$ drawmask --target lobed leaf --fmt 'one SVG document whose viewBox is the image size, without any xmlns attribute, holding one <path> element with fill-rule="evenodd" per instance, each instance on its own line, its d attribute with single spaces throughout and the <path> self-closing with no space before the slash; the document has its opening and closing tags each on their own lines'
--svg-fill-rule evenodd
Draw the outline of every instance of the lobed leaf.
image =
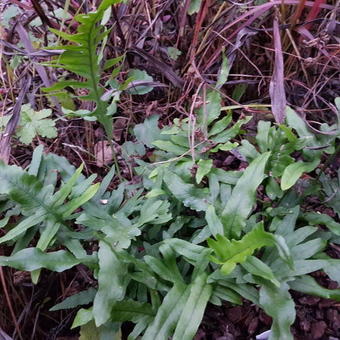
<svg viewBox="0 0 340 340">
<path fill-rule="evenodd" d="M 293 281 L 289 282 L 289 285 L 291 289 L 307 294 L 312 295 L 318 296 L 327 299 L 331 299 L 335 300 L 340 301 L 340 289 L 327 289 L 321 286 L 317 283 L 315 279 L 310 276 L 304 275 L 305 276 L 298 277 Z"/>
<path fill-rule="evenodd" d="M 294 340 L 290 330 L 290 326 L 294 323 L 296 313 L 295 308 L 294 302 L 289 293 L 289 286 L 285 283 L 281 283 L 280 288 L 271 283 L 263 281 L 261 282 L 260 295 L 260 304 L 263 308 L 267 315 L 271 316 L 273 319 L 273 323 L 271 328 L 272 332 L 269 339 L 272 340 Z"/>
<path fill-rule="evenodd" d="M 285 169 L 282 176 L 281 181 L 281 188 L 282 190 L 286 190 L 292 187 L 297 181 L 304 172 L 310 172 L 314 170 L 318 165 L 321 161 L 318 159 L 313 160 L 315 161 L 309 162 L 298 162 L 288 165 Z"/>
<path fill-rule="evenodd" d="M 85 305 L 93 301 L 94 298 L 96 293 L 96 289 L 92 288 L 90 288 L 86 290 L 73 295 L 68 297 L 62 301 L 62 302 L 55 305 L 51 308 L 50 307 L 49 311 L 56 311 L 66 309 L 71 309 L 77 307 L 81 305 Z"/>
<path fill-rule="evenodd" d="M 247 260 L 248 256 L 252 255 L 256 250 L 265 246 L 276 246 L 279 251 L 280 255 L 287 263 L 291 264 L 291 260 L 288 248 L 283 238 L 274 235 L 265 231 L 262 223 L 257 223 L 259 224 L 249 232 L 240 240 L 230 240 L 221 235 L 217 235 L 217 240 L 208 239 L 208 246 L 214 250 L 216 257 L 211 257 L 212 261 L 222 265 L 221 272 L 226 275 L 231 273 L 235 268 L 238 263 L 243 263 Z"/>
<path fill-rule="evenodd" d="M 127 268 L 126 264 L 120 261 L 112 250 L 110 246 L 103 241 L 100 241 L 98 255 L 99 262 L 98 281 L 98 290 L 94 299 L 93 310 L 95 322 L 97 327 L 109 320 L 113 304 L 118 301 L 123 299 L 124 297 L 127 284 Z"/>
<path fill-rule="evenodd" d="M 250 213 L 256 200 L 256 191 L 258 187 L 262 182 L 265 177 L 265 166 L 270 156 L 270 152 L 266 152 L 253 160 L 241 176 L 233 190 L 231 196 L 222 212 L 222 222 L 224 226 L 224 230 L 226 235 L 240 236 L 242 229 L 245 227 L 246 219 Z"/>
<path fill-rule="evenodd" d="M 203 189 L 197 188 L 192 184 L 187 183 L 183 181 L 181 177 L 174 173 L 167 170 L 164 175 L 164 181 L 167 186 L 175 198 L 182 202 L 185 206 L 197 211 L 204 211 L 208 208 L 209 200 L 208 189 Z"/>
<path fill-rule="evenodd" d="M 13 255 L 7 257 L 5 256 L 0 256 L 0 266 L 9 266 L 18 269 L 18 270 L 31 271 L 44 268 L 48 269 L 52 271 L 61 272 L 71 268 L 81 262 L 81 260 L 77 259 L 67 251 L 62 250 L 54 252 L 45 253 L 37 248 L 27 248 L 17 252 Z"/>
</svg>

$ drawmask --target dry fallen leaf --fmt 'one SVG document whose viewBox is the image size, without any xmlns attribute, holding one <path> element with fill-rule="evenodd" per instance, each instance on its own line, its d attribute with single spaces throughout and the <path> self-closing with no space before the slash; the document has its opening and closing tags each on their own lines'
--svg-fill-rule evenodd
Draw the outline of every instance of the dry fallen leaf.
<svg viewBox="0 0 340 340">
<path fill-rule="evenodd" d="M 107 165 L 112 161 L 113 155 L 111 147 L 108 141 L 101 141 L 97 143 L 96 143 L 94 147 L 95 156 L 96 160 L 96 164 L 98 167 L 102 167 L 105 165 Z"/>
</svg>

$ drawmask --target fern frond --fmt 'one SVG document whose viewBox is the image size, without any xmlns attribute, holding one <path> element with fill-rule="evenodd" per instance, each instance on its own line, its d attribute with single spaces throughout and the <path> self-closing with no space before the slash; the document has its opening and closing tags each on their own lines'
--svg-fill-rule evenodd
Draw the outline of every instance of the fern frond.
<svg viewBox="0 0 340 340">
<path fill-rule="evenodd" d="M 100 76 L 103 69 L 100 65 L 98 54 L 98 49 L 101 42 L 109 33 L 101 23 L 105 10 L 110 6 L 122 0 L 104 0 L 99 7 L 97 11 L 86 14 L 76 15 L 75 20 L 79 22 L 77 33 L 73 34 L 69 34 L 53 29 L 51 31 L 63 39 L 73 44 L 65 46 L 61 45 L 54 48 L 65 50 L 60 56 L 45 65 L 63 68 L 84 78 L 84 81 L 74 81 L 72 80 L 60 81 L 50 88 L 44 90 L 48 92 L 57 91 L 69 86 L 77 88 L 83 88 L 89 92 L 80 98 L 84 100 L 92 101 L 96 104 L 95 110 L 88 114 L 95 117 L 104 127 L 109 139 L 112 139 L 112 119 L 107 112 L 109 104 L 101 99 L 104 91 L 100 85 Z"/>
<path fill-rule="evenodd" d="M 96 194 L 99 184 L 92 185 L 88 185 L 79 196 L 73 198 L 71 195 L 77 180 L 81 173 L 82 167 L 79 168 L 74 174 L 65 184 L 61 186 L 60 190 L 53 194 L 55 190 L 53 185 L 43 186 L 42 182 L 36 177 L 28 174 L 25 170 L 21 170 L 17 167 L 0 164 L 0 193 L 6 194 L 10 199 L 18 204 L 24 217 L 16 226 L 0 238 L 0 244 L 9 241 L 13 240 L 35 226 L 41 225 L 41 235 L 37 246 L 44 251 L 58 232 L 62 226 L 66 227 L 66 221 L 75 210 L 88 201 Z"/>
</svg>

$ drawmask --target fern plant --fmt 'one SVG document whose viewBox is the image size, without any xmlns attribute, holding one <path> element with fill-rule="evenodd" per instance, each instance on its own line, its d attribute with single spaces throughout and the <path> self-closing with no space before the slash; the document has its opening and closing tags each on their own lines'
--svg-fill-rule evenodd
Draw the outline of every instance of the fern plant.
<svg viewBox="0 0 340 340">
<path fill-rule="evenodd" d="M 53 29 L 50 30 L 64 40 L 69 41 L 71 44 L 57 46 L 53 49 L 60 49 L 65 51 L 60 56 L 45 65 L 54 67 L 63 68 L 83 78 L 85 81 L 65 80 L 60 81 L 51 87 L 44 90 L 48 92 L 52 92 L 59 91 L 67 87 L 85 89 L 88 93 L 83 96 L 79 96 L 80 99 L 94 102 L 96 108 L 92 111 L 80 110 L 72 113 L 88 120 L 97 120 L 102 124 L 112 148 L 113 130 L 113 120 L 112 116 L 116 110 L 116 97 L 110 105 L 108 101 L 111 97 L 103 99 L 104 90 L 100 83 L 101 76 L 105 69 L 111 68 L 121 61 L 122 57 L 106 60 L 104 66 L 100 57 L 99 49 L 101 44 L 105 47 L 105 40 L 110 31 L 106 29 L 101 23 L 105 12 L 111 5 L 121 2 L 121 0 L 103 0 L 97 10 L 97 11 L 86 14 L 76 15 L 75 20 L 79 22 L 76 34 L 69 34 Z M 120 172 L 117 160 L 114 151 L 113 158 L 119 177 L 121 178 Z M 112 72 L 112 76 L 119 74 L 120 67 L 116 67 Z M 121 88 L 124 88 L 124 83 Z"/>
<path fill-rule="evenodd" d="M 109 33 L 100 23 L 106 10 L 112 5 L 120 2 L 120 0 L 103 0 L 96 12 L 77 15 L 74 19 L 80 23 L 75 34 L 69 34 L 53 29 L 50 30 L 63 39 L 72 43 L 68 45 L 62 45 L 54 47 L 54 49 L 60 49 L 65 51 L 48 65 L 54 67 L 60 67 L 72 72 L 85 79 L 84 81 L 64 80 L 57 83 L 46 90 L 50 92 L 70 87 L 86 89 L 88 91 L 87 95 L 79 97 L 83 100 L 93 101 L 96 106 L 94 111 L 84 113 L 84 118 L 91 119 L 92 116 L 99 121 L 104 127 L 107 134 L 108 138 L 112 138 L 112 118 L 110 112 L 108 112 L 108 102 L 102 101 L 103 89 L 100 85 L 100 79 L 103 69 L 98 53 L 99 47 L 103 40 Z M 106 65 L 111 67 L 121 60 L 117 58 L 106 61 Z"/>
<path fill-rule="evenodd" d="M 197 153 L 200 176 L 192 170 L 196 164 L 188 154 L 174 158 L 174 153 L 157 150 L 153 155 L 164 162 L 157 166 L 139 160 L 139 167 L 135 170 L 142 180 L 135 184 L 121 183 L 113 192 L 107 189 L 114 175 L 114 167 L 99 185 L 91 185 L 95 176 L 86 178 L 63 158 L 52 154 L 44 155 L 41 146 L 35 150 L 32 162 L 28 170 L 12 166 L 0 165 L 0 227 L 6 232 L 0 241 L 15 245 L 12 255 L 0 257 L 0 265 L 32 271 L 33 280 L 37 280 L 41 269 L 64 271 L 82 262 L 92 270 L 98 284 L 54 306 L 53 310 L 65 308 L 79 308 L 72 327 L 81 327 L 81 334 L 109 334 L 111 338 L 119 337 L 121 324 L 126 321 L 134 322 L 135 326 L 128 339 L 178 339 L 191 340 L 197 331 L 208 303 L 219 305 L 226 301 L 232 304 L 242 304 L 242 298 L 250 300 L 273 318 L 271 340 L 292 339 L 290 328 L 295 319 L 295 309 L 290 289 L 340 301 L 339 289 L 330 290 L 320 286 L 309 274 L 321 269 L 333 280 L 339 282 L 340 260 L 329 257 L 325 251 L 329 243 L 340 243 L 340 225 L 329 216 L 305 212 L 302 204 L 306 197 L 317 192 L 318 182 L 300 178 L 294 181 L 306 188 L 302 192 L 281 187 L 280 182 L 291 163 L 273 173 L 277 160 L 272 154 L 278 137 L 290 152 L 301 152 L 300 145 L 304 143 L 305 127 L 302 120 L 295 131 L 286 126 L 278 129 L 268 125 L 268 134 L 263 134 L 265 123 L 259 123 L 262 138 L 246 140 L 240 133 L 228 142 L 238 142 L 239 150 L 250 163 L 245 171 L 227 171 L 215 168 L 210 161 L 214 154 L 204 149 Z M 141 142 L 153 145 L 150 139 L 161 140 L 162 132 L 154 128 L 152 136 L 144 134 L 142 125 L 135 129 Z M 319 162 L 320 150 L 310 147 L 303 156 L 310 163 L 312 154 Z M 98 251 L 88 251 L 87 243 L 98 242 Z M 257 191 L 267 193 L 267 200 L 257 200 Z M 337 136 L 328 141 L 327 151 L 331 152 Z M 325 141 L 307 139 L 309 145 Z M 283 135 L 277 136 L 276 131 L 283 131 Z"/>
</svg>

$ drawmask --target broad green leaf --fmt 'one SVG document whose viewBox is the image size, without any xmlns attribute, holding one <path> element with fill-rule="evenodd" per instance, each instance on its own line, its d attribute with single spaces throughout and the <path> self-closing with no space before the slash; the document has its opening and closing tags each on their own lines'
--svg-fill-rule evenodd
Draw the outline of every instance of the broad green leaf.
<svg viewBox="0 0 340 340">
<path fill-rule="evenodd" d="M 10 216 L 6 217 L 0 220 L 0 228 L 4 228 L 7 224 L 10 218 Z"/>
<path fill-rule="evenodd" d="M 104 65 L 103 70 L 106 70 L 117 64 L 123 60 L 124 56 L 123 54 L 122 56 L 121 56 L 114 58 L 106 60 Z"/>
<path fill-rule="evenodd" d="M 157 141 L 152 142 L 153 146 L 158 148 L 162 150 L 167 152 L 172 153 L 179 156 L 186 153 L 189 150 L 170 141 L 157 140 Z"/>
<path fill-rule="evenodd" d="M 192 273 L 191 278 L 193 280 L 205 270 L 209 263 L 209 259 L 208 256 L 211 252 L 211 250 L 206 248 L 180 239 L 173 238 L 165 240 L 161 246 L 160 245 L 160 250 L 164 257 L 168 253 L 170 253 L 170 249 L 176 253 L 184 257 L 186 261 L 194 266 L 194 269 Z M 176 263 L 176 259 L 171 259 L 174 263 L 165 263 L 169 268 L 172 267 L 172 276 L 175 283 L 178 281 L 182 281 L 182 276 L 179 272 Z"/>
<path fill-rule="evenodd" d="M 323 250 L 326 247 L 327 243 L 326 241 L 321 239 L 322 238 L 315 238 L 313 239 L 308 241 L 301 244 L 297 245 L 292 248 L 291 249 L 291 253 L 294 260 L 305 259 L 309 258 Z"/>
<path fill-rule="evenodd" d="M 271 266 L 276 276 L 280 278 L 290 278 L 307 274 L 321 269 L 326 265 L 324 261 L 322 260 L 295 260 L 294 263 L 294 270 L 290 269 L 283 265 L 284 264 L 280 261 L 275 261 Z"/>
<path fill-rule="evenodd" d="M 224 231 L 222 223 L 216 213 L 215 209 L 213 205 L 209 205 L 205 215 L 205 218 L 208 224 L 209 229 L 211 233 L 215 238 L 217 234 L 223 235 Z"/>
<path fill-rule="evenodd" d="M 94 299 L 93 310 L 96 325 L 99 326 L 109 320 L 111 314 L 112 306 L 115 302 L 123 299 L 124 297 L 128 279 L 127 274 L 127 268 L 126 264 L 120 261 L 109 245 L 102 241 L 100 241 L 98 255 L 99 262 L 98 281 L 98 290 Z"/>
<path fill-rule="evenodd" d="M 262 153 L 266 152 L 266 151 L 270 150 L 269 135 L 271 124 L 269 121 L 260 121 L 258 122 L 256 140 L 258 145 L 261 152 Z"/>
<path fill-rule="evenodd" d="M 214 90 L 209 90 L 206 94 L 206 104 L 201 107 L 198 112 L 199 122 L 203 124 L 203 126 L 207 126 L 212 122 L 219 117 L 221 110 L 221 96 L 219 92 Z"/>
<path fill-rule="evenodd" d="M 296 313 L 295 310 L 295 304 L 288 291 L 289 287 L 286 283 L 281 283 L 281 287 L 277 287 L 273 284 L 269 282 L 262 282 L 260 290 L 260 304 L 263 308 L 267 315 L 271 316 L 273 319 L 273 323 L 271 328 L 272 332 L 269 339 L 272 340 L 294 340 L 290 330 L 290 326 L 294 323 Z"/>
<path fill-rule="evenodd" d="M 143 337 L 142 336 L 142 340 L 162 340 L 167 339 L 171 334 L 171 332 L 175 327 L 186 303 L 188 298 L 190 294 L 190 289 L 186 285 L 182 284 L 177 284 L 168 292 L 158 310 L 154 320 L 147 328 Z"/>
<path fill-rule="evenodd" d="M 247 284 L 243 284 L 228 282 L 220 282 L 220 284 L 222 284 L 231 289 L 237 293 L 244 298 L 258 305 L 259 303 L 259 294 L 257 289 L 251 285 Z"/>
<path fill-rule="evenodd" d="M 226 171 L 222 169 L 218 168 L 214 168 L 211 170 L 211 174 L 215 174 L 218 180 L 218 181 L 225 184 L 236 185 L 237 182 L 243 174 L 243 172 L 241 171 Z"/>
<path fill-rule="evenodd" d="M 76 189 L 81 186 L 85 189 L 84 183 L 91 182 L 90 178 L 77 186 L 76 183 L 81 177 L 82 166 L 76 171 L 57 193 L 53 194 L 54 189 L 53 184 L 45 185 L 34 176 L 30 175 L 24 171 L 20 171 L 15 167 L 0 167 L 0 177 L 2 180 L 2 189 L 8 194 L 12 201 L 19 203 L 21 209 L 28 217 L 21 220 L 19 224 L 12 229 L 4 236 L 0 239 L 0 243 L 14 239 L 21 235 L 34 226 L 44 222 L 40 238 L 37 247 L 43 250 L 45 250 L 63 225 L 65 218 L 81 205 L 88 201 L 94 194 L 97 189 L 98 184 L 91 187 L 82 194 L 78 193 L 79 195 L 65 204 L 65 200 L 73 190 L 76 194 Z M 38 163 L 40 163 L 44 166 L 45 159 Z M 38 172 L 38 176 L 40 170 L 36 168 L 35 172 Z"/>
<path fill-rule="evenodd" d="M 46 226 L 44 228 L 36 247 L 44 251 L 46 250 L 50 243 L 57 233 L 61 225 L 59 222 L 55 221 L 51 219 L 46 222 Z"/>
<path fill-rule="evenodd" d="M 1 161 L 0 162 L 0 194 L 4 194 L 8 195 L 11 191 L 14 185 L 20 185 L 18 184 L 24 173 L 25 173 L 23 169 L 17 166 L 13 165 L 10 166 L 5 164 Z"/>
<path fill-rule="evenodd" d="M 244 172 L 238 181 L 232 192 L 231 198 L 228 201 L 222 213 L 222 221 L 226 235 L 234 235 L 239 236 L 246 223 L 246 220 L 252 209 L 255 202 L 256 191 L 258 187 L 262 182 L 265 177 L 265 167 L 270 155 L 270 151 L 259 156 L 253 161 L 251 163 Z"/>
<path fill-rule="evenodd" d="M 90 288 L 86 290 L 85 290 L 66 298 L 62 302 L 55 305 L 51 308 L 50 307 L 49 311 L 56 311 L 66 309 L 71 309 L 79 306 L 88 304 L 93 301 L 94 297 L 95 297 L 96 291 L 94 288 Z"/>
<path fill-rule="evenodd" d="M 52 193 L 53 188 L 50 186 L 43 187 L 43 184 L 34 176 L 29 175 L 25 172 L 18 180 L 17 182 L 12 182 L 11 185 L 12 185 L 11 190 L 9 194 L 10 199 L 15 202 L 19 204 L 22 210 L 25 211 L 25 215 L 32 214 L 35 210 L 38 214 L 38 211 L 45 211 L 46 206 L 50 200 Z M 31 197 L 35 197 L 34 201 Z"/>
<path fill-rule="evenodd" d="M 63 218 L 65 218 L 72 214 L 75 210 L 90 200 L 96 193 L 99 188 L 100 184 L 101 183 L 96 183 L 88 188 L 82 195 L 73 199 L 65 204 L 63 208 L 64 208 Z"/>
<path fill-rule="evenodd" d="M 172 172 L 168 171 L 164 174 L 164 181 L 171 192 L 175 198 L 182 202 L 185 206 L 197 211 L 204 211 L 208 208 L 209 202 L 209 194 L 207 189 L 196 188 L 193 184 L 189 184 L 183 181 L 181 177 Z"/>
<path fill-rule="evenodd" d="M 305 294 L 313 295 L 321 297 L 327 299 L 331 299 L 335 300 L 340 301 L 340 289 L 327 289 L 319 285 L 315 280 L 315 279 L 310 276 L 304 275 L 305 276 L 297 277 L 294 281 L 290 281 L 289 284 L 290 288 L 297 291 L 301 292 Z"/>
<path fill-rule="evenodd" d="M 165 191 L 159 188 L 155 188 L 153 189 L 149 192 L 146 194 L 146 198 L 153 198 L 157 197 L 161 195 L 165 195 L 166 193 Z"/>
<path fill-rule="evenodd" d="M 220 193 L 220 184 L 218 180 L 218 178 L 214 173 L 210 173 L 208 176 L 209 182 L 209 186 L 211 199 L 213 203 L 215 203 Z"/>
<path fill-rule="evenodd" d="M 0 239 L 0 244 L 11 240 L 22 234 L 32 227 L 40 223 L 44 220 L 45 216 L 45 212 L 43 209 L 39 209 L 35 214 L 28 217 L 24 219 L 15 227 L 8 232 L 2 237 Z"/>
<path fill-rule="evenodd" d="M 220 133 L 226 129 L 231 122 L 232 120 L 232 114 L 228 114 L 228 115 L 219 120 L 215 122 L 211 128 L 208 133 L 209 137 L 216 135 Z"/>
<path fill-rule="evenodd" d="M 127 340 L 139 340 L 140 338 L 140 336 L 143 332 L 148 326 L 152 320 L 152 317 L 144 316 L 144 318 L 139 321 L 135 326 L 133 330 L 129 335 Z"/>
<path fill-rule="evenodd" d="M 211 274 L 210 274 L 208 279 L 208 283 L 215 283 L 224 287 L 230 289 L 235 292 L 240 296 L 248 300 L 257 305 L 259 305 L 259 291 L 255 288 L 253 284 L 245 283 L 246 281 L 242 278 L 244 274 L 243 273 L 240 267 L 236 267 L 235 272 L 227 276 L 223 274 L 220 270 L 216 270 Z"/>
<path fill-rule="evenodd" d="M 37 176 L 38 174 L 40 165 L 41 165 L 43 153 L 44 148 L 42 144 L 35 148 L 32 156 L 32 160 L 28 171 L 29 175 Z"/>
<path fill-rule="evenodd" d="M 87 257 L 87 253 L 83 247 L 78 239 L 73 239 L 72 238 L 64 240 L 64 244 L 65 246 L 76 258 L 81 259 L 82 259 Z M 97 266 L 97 255 L 95 259 L 95 263 Z M 87 264 L 90 265 L 90 262 Z"/>
<path fill-rule="evenodd" d="M 158 224 L 162 224 L 167 222 L 171 220 L 172 216 L 168 209 L 170 205 L 167 201 L 151 199 L 147 199 L 141 208 L 140 216 L 136 225 L 138 227 L 148 223 Z"/>
<path fill-rule="evenodd" d="M 175 260 L 175 258 L 168 260 L 168 263 L 166 263 L 166 260 L 161 260 L 152 256 L 146 255 L 145 257 L 144 255 L 144 260 L 153 272 L 154 272 L 160 277 L 164 280 L 172 282 L 176 284 L 182 282 L 183 280 L 180 273 L 179 273 Z"/>
<path fill-rule="evenodd" d="M 281 181 L 281 188 L 282 190 L 286 190 L 290 188 L 294 185 L 304 172 L 310 172 L 314 170 L 318 165 L 321 161 L 318 159 L 313 160 L 315 161 L 309 162 L 298 162 L 288 165 L 285 169 L 282 176 Z"/>
<path fill-rule="evenodd" d="M 248 86 L 248 84 L 244 83 L 240 83 L 242 84 L 237 84 L 234 88 L 232 93 L 232 97 L 236 102 L 240 102 L 241 99 L 245 93 Z"/>
<path fill-rule="evenodd" d="M 136 226 L 132 225 L 128 219 L 124 219 L 117 216 L 113 216 L 109 214 L 102 208 L 95 205 L 86 205 L 84 208 L 84 212 L 76 219 L 76 223 L 87 226 L 88 228 L 102 231 L 105 234 L 106 240 L 111 242 L 115 245 L 116 249 L 124 249 L 129 247 L 132 239 L 136 236 L 140 235 L 140 230 Z"/>
<path fill-rule="evenodd" d="M 270 267 L 268 266 L 263 262 L 257 258 L 253 256 L 249 256 L 246 261 L 242 262 L 241 265 L 245 270 L 253 275 L 255 275 L 263 278 L 270 281 L 275 285 L 280 288 L 280 283 L 275 277 Z"/>
<path fill-rule="evenodd" d="M 100 186 L 97 192 L 93 198 L 93 200 L 97 201 L 101 199 L 102 199 L 110 184 L 115 174 L 115 168 L 113 165 L 110 170 L 105 176 L 102 181 L 101 180 Z"/>
<path fill-rule="evenodd" d="M 328 215 L 319 213 L 307 212 L 309 213 L 303 213 L 302 216 L 306 221 L 312 225 L 323 225 L 327 227 L 331 232 L 338 236 L 340 236 L 340 223 L 337 223 L 333 218 Z"/>
<path fill-rule="evenodd" d="M 132 321 L 136 323 L 142 318 L 146 316 L 152 317 L 155 316 L 155 312 L 152 307 L 149 303 L 142 303 L 137 301 L 131 300 L 126 300 L 122 301 L 118 301 L 112 305 L 111 314 L 111 320 L 120 322 L 127 321 Z"/>
<path fill-rule="evenodd" d="M 91 321 L 92 319 L 93 321 L 93 311 L 91 306 L 90 308 L 86 309 L 82 308 L 78 311 L 71 327 L 71 329 L 84 325 L 85 325 Z"/>
<path fill-rule="evenodd" d="M 188 10 L 188 14 L 190 15 L 194 15 L 193 14 L 198 12 L 200 8 L 202 0 L 192 0 L 191 2 L 190 0 L 190 5 Z"/>
<path fill-rule="evenodd" d="M 139 142 L 134 142 L 128 141 L 123 144 L 122 143 L 121 147 L 123 158 L 128 161 L 130 159 L 132 159 L 136 157 L 145 155 L 146 151 L 146 150 L 143 144 Z"/>
<path fill-rule="evenodd" d="M 206 283 L 207 277 L 205 273 L 200 274 L 191 285 L 190 290 L 190 294 L 187 300 L 182 312 L 180 316 L 172 340 L 191 340 L 195 335 L 203 317 L 204 312 L 207 304 L 210 298 L 212 291 L 212 286 Z"/>
<path fill-rule="evenodd" d="M 68 197 L 77 181 L 80 176 L 83 169 L 83 162 L 80 167 L 74 172 L 68 181 L 64 184 L 62 186 L 58 192 L 54 195 L 53 199 L 53 203 L 56 207 L 64 203 L 64 200 Z"/>
<path fill-rule="evenodd" d="M 148 75 L 146 71 L 135 69 L 129 70 L 128 77 L 132 79 L 135 83 L 136 81 L 136 85 L 131 88 L 128 92 L 131 94 L 136 95 L 141 95 L 146 94 L 152 91 L 153 87 L 152 86 L 142 85 L 138 85 L 138 82 L 143 82 L 147 83 L 149 82 L 153 82 L 153 78 L 149 75 Z"/>
<path fill-rule="evenodd" d="M 233 303 L 233 304 L 242 305 L 242 299 L 239 294 L 236 293 L 232 290 L 228 288 L 219 285 L 216 287 L 214 287 L 213 292 L 213 296 L 217 297 L 223 301 L 227 301 Z"/>
<path fill-rule="evenodd" d="M 297 143 L 298 141 L 298 137 L 292 132 L 292 128 L 282 124 L 278 126 L 285 134 L 285 135 L 289 141 L 290 142 Z"/>
<path fill-rule="evenodd" d="M 96 179 L 97 175 L 95 174 L 93 174 L 88 177 L 89 178 L 84 178 L 83 182 L 78 179 L 77 182 L 72 189 L 72 191 L 68 198 L 68 200 L 72 200 L 76 199 L 80 196 L 84 194 L 91 186 L 92 182 Z"/>
<path fill-rule="evenodd" d="M 231 139 L 237 136 L 240 132 L 241 126 L 249 122 L 252 118 L 251 116 L 248 116 L 244 118 L 239 120 L 228 129 L 227 129 L 216 135 L 211 138 L 212 141 L 216 143 L 225 143 L 229 141 Z"/>
<path fill-rule="evenodd" d="M 51 119 L 47 118 L 52 115 L 52 110 L 48 109 L 45 109 L 37 112 L 32 109 L 29 104 L 26 104 L 21 107 L 21 111 L 20 116 L 21 117 L 19 125 L 16 131 L 16 135 L 20 138 L 18 139 L 25 144 L 31 143 L 34 137 L 38 136 L 50 138 L 54 138 L 57 137 L 57 130 L 55 127 L 55 122 Z"/>
<path fill-rule="evenodd" d="M 289 107 L 286 107 L 286 117 L 288 124 L 291 128 L 295 129 L 298 134 L 300 138 L 305 139 L 307 143 L 307 145 L 311 146 L 315 146 L 319 145 L 314 134 L 308 129 L 307 125 L 304 121 L 294 110 Z"/>
<path fill-rule="evenodd" d="M 237 149 L 238 152 L 248 160 L 246 161 L 251 161 L 257 157 L 259 156 L 259 152 L 256 149 L 249 141 L 245 140 L 243 140 L 241 144 Z"/>
<path fill-rule="evenodd" d="M 7 125 L 11 119 L 12 118 L 12 114 L 8 114 L 10 115 L 0 116 L 0 132 L 2 133 L 5 129 Z"/>
<path fill-rule="evenodd" d="M 316 227 L 308 226 L 304 226 L 306 227 L 301 227 L 296 230 L 292 233 L 289 234 L 285 236 L 285 240 L 286 240 L 288 246 L 291 248 L 301 243 L 310 236 L 316 232 L 317 232 L 317 228 Z"/>
<path fill-rule="evenodd" d="M 123 1 L 121 0 L 103 0 L 100 4 L 98 8 L 99 11 L 104 11 L 110 6 L 115 4 L 120 3 Z"/>
<path fill-rule="evenodd" d="M 285 215 L 283 219 L 281 220 L 277 220 L 277 223 L 274 227 L 274 219 L 271 225 L 269 230 L 277 232 L 275 233 L 283 236 L 287 236 L 292 233 L 294 232 L 296 226 L 296 222 L 300 212 L 300 208 L 299 206 L 295 206 L 295 207 L 290 209 L 287 211 L 285 211 Z"/>
<path fill-rule="evenodd" d="M 196 180 L 197 184 L 198 184 L 202 181 L 203 177 L 209 174 L 210 170 L 211 170 L 213 165 L 213 161 L 211 159 L 205 160 L 201 159 L 200 161 L 199 159 L 197 166 L 198 166 L 196 176 Z"/>
<path fill-rule="evenodd" d="M 288 264 L 287 270 L 291 270 L 294 269 L 294 265 L 295 263 L 290 253 L 290 248 L 291 244 L 289 244 L 287 238 L 287 234 L 291 233 L 292 235 L 295 226 L 295 222 L 299 212 L 299 208 L 298 206 L 293 209 L 295 211 L 288 210 L 287 214 L 283 220 L 278 219 L 275 226 L 271 225 L 271 231 L 277 229 L 276 233 L 271 235 L 275 238 L 276 244 L 276 249 L 272 248 L 265 248 L 261 257 L 261 260 L 271 267 L 273 270 L 272 263 L 276 261 L 276 260 L 280 262 L 280 267 L 284 266 L 283 262 L 279 258 L 279 257 Z M 277 276 L 277 273 L 274 274 Z"/>
<path fill-rule="evenodd" d="M 187 261 L 191 263 L 195 266 L 205 257 L 210 253 L 210 250 L 205 247 L 190 243 L 190 242 L 181 239 L 175 238 L 169 238 L 171 239 L 164 240 L 163 243 L 170 246 L 176 253 L 180 255 L 185 257 Z"/>
<path fill-rule="evenodd" d="M 223 144 L 218 144 L 217 146 L 210 150 L 210 152 L 227 151 L 229 151 L 235 149 L 239 144 L 237 142 L 231 143 L 232 142 L 228 142 Z"/>
<path fill-rule="evenodd" d="M 54 252 L 45 253 L 37 248 L 27 248 L 17 252 L 11 256 L 0 256 L 0 266 L 9 266 L 15 268 L 19 270 L 30 271 L 45 268 L 53 271 L 60 272 L 64 271 L 80 263 L 80 260 L 76 259 L 73 255 L 63 250 L 58 251 Z"/>
<path fill-rule="evenodd" d="M 334 101 L 337 108 L 338 112 L 340 112 L 340 97 L 336 97 Z"/>
<path fill-rule="evenodd" d="M 225 54 L 224 49 L 222 52 L 222 63 L 221 67 L 219 71 L 218 77 L 216 85 L 216 88 L 219 89 L 225 84 L 228 79 L 229 75 L 230 67 L 228 59 Z"/>
<path fill-rule="evenodd" d="M 267 196 L 272 200 L 274 200 L 277 198 L 281 198 L 283 195 L 283 193 L 279 185 L 276 180 L 272 177 L 270 177 L 266 186 L 266 192 Z"/>
</svg>

